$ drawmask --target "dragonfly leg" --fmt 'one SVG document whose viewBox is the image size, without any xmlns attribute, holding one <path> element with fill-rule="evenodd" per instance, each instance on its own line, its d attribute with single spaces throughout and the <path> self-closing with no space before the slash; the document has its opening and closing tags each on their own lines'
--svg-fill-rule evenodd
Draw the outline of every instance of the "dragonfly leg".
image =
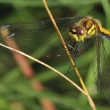
<svg viewBox="0 0 110 110">
<path fill-rule="evenodd" d="M 73 47 L 75 47 L 75 52 L 73 53 L 77 54 L 79 46 L 79 42 L 75 42 L 75 44 L 73 44 Z M 76 44 L 76 48 L 75 46 Z"/>
<path fill-rule="evenodd" d="M 74 59 L 76 57 L 78 52 L 79 47 L 79 43 L 81 42 L 74 42 L 73 45 L 70 44 L 66 42 L 66 44 L 68 48 L 69 51 L 74 54 Z"/>
<path fill-rule="evenodd" d="M 79 44 L 79 42 L 75 42 L 70 48 L 70 50 L 75 56 L 76 57 L 78 52 Z"/>
<path fill-rule="evenodd" d="M 69 65 L 69 67 L 66 73 L 67 75 L 70 71 L 71 65 Z"/>
</svg>

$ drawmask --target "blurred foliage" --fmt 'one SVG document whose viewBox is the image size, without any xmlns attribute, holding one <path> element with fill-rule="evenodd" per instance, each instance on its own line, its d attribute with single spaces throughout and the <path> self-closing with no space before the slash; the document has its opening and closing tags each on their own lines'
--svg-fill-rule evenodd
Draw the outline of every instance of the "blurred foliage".
<svg viewBox="0 0 110 110">
<path fill-rule="evenodd" d="M 35 75 L 33 79 L 36 79 L 43 83 L 44 87 L 45 85 L 46 90 L 42 92 L 38 92 L 33 89 L 30 84 L 32 79 L 31 80 L 25 77 L 22 73 L 22 72 L 16 63 L 11 53 L 2 47 L 0 47 L 0 82 L 0 110 L 43 110 L 42 106 L 40 105 L 39 100 L 44 97 L 50 99 L 55 105 L 57 109 L 58 110 L 91 110 L 91 106 L 90 108 L 87 98 L 74 87 L 69 83 L 52 71 L 30 60 L 29 61 L 35 71 Z M 108 0 L 47 0 L 48 5 L 54 17 L 55 18 L 59 18 L 77 16 L 84 16 L 88 15 L 92 16 L 97 19 L 99 19 L 106 28 L 110 29 L 110 21 L 109 23 L 110 17 L 109 11 L 110 9 L 110 1 Z M 49 19 L 49 17 L 47 13 L 41 0 L 0 0 L 0 24 L 2 25 L 11 23 L 26 22 Z M 92 59 L 92 49 L 87 52 L 79 57 L 75 61 L 83 79 L 91 96 L 95 103 L 98 110 L 109 110 L 110 106 L 105 99 L 102 93 L 98 92 L 97 93 L 96 82 L 93 73 L 91 65 Z M 48 62 L 59 70 L 63 72 L 64 74 L 67 73 L 68 68 L 70 65 L 69 59 L 61 57 L 63 58 L 44 58 L 45 61 Z M 79 85 L 80 85 L 79 81 L 72 68 L 71 68 L 67 76 L 70 78 Z M 108 53 L 108 55 L 110 55 L 109 48 L 109 42 L 106 42 L 105 46 Z"/>
</svg>

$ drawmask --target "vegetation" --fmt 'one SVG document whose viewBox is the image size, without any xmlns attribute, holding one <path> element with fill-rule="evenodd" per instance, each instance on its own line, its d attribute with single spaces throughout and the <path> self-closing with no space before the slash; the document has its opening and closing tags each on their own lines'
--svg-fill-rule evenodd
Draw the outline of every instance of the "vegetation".
<svg viewBox="0 0 110 110">
<path fill-rule="evenodd" d="M 0 46 L 0 110 L 44 110 L 48 106 L 53 107 L 49 110 L 91 110 L 91 108 L 86 97 L 79 91 L 73 86 L 60 76 L 55 73 L 47 68 L 29 59 L 23 58 L 14 52 L 14 54 L 8 50 Z M 68 17 L 85 16 L 89 15 L 95 17 L 93 18 L 99 19 L 102 23 L 102 25 L 108 29 L 110 29 L 110 16 L 109 11 L 110 9 L 109 0 L 57 0 L 51 1 L 53 0 L 47 0 L 48 5 L 55 19 L 56 18 L 61 18 Z M 15 0 L 11 1 L 7 0 L 0 0 L 0 22 L 1 26 L 7 24 L 13 23 L 30 22 L 35 21 L 46 20 L 50 19 L 41 0 Z M 94 77 L 92 65 L 93 57 L 93 48 L 92 48 L 75 60 L 78 69 L 92 98 L 98 110 L 109 110 L 109 105 L 101 92 L 97 92 L 96 81 Z M 67 72 L 69 67 L 70 67 L 70 63 L 69 59 L 65 56 L 59 57 L 40 57 L 39 59 L 45 62 L 63 73 L 77 84 L 80 86 L 80 83 L 72 67 L 69 70 L 68 74 Z M 107 55 L 110 56 L 109 45 L 109 41 L 104 41 L 106 42 L 105 47 L 106 47 Z M 30 45 L 34 45 L 35 48 L 38 48 L 35 44 L 35 41 L 32 41 L 26 48 L 27 50 L 31 48 L 27 47 Z M 44 52 L 46 51 L 44 45 L 45 41 L 41 41 L 44 42 L 41 44 L 44 50 L 42 51 Z M 51 38 L 52 35 L 47 34 Z M 40 45 L 38 49 L 42 49 Z M 46 31 L 49 32 L 47 27 Z M 48 44 L 50 42 L 47 42 L 47 46 Z M 19 40 L 23 38 L 21 37 Z M 53 49 L 51 46 L 51 50 Z"/>
</svg>

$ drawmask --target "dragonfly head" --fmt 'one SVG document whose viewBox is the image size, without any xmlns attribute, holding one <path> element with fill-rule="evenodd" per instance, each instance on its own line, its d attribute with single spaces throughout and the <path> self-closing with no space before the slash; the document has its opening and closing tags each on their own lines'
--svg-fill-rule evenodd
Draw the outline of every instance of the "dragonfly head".
<svg viewBox="0 0 110 110">
<path fill-rule="evenodd" d="M 73 38 L 76 42 L 80 41 L 84 41 L 84 40 L 86 36 L 86 31 L 84 27 L 80 25 L 76 24 L 78 23 L 74 23 L 70 25 L 69 28 L 69 36 L 70 36 L 72 40 Z"/>
<path fill-rule="evenodd" d="M 101 31 L 99 30 L 105 30 L 100 28 L 101 27 L 101 23 L 97 20 L 92 18 L 93 17 L 87 16 L 83 18 L 79 21 L 79 22 L 71 24 L 69 27 L 69 35 L 71 38 L 72 39 L 76 41 L 76 42 L 80 41 L 84 41 L 86 39 L 84 38 L 89 38 L 95 35 L 99 32 Z"/>
</svg>

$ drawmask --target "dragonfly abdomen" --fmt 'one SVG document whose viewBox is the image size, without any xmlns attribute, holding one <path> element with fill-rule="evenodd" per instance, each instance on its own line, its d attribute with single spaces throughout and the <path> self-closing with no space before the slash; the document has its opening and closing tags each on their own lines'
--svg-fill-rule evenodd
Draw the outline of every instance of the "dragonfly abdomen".
<svg viewBox="0 0 110 110">
<path fill-rule="evenodd" d="M 110 40 L 110 31 L 102 27 L 100 27 L 100 29 L 102 36 L 103 37 L 109 40 Z"/>
</svg>

